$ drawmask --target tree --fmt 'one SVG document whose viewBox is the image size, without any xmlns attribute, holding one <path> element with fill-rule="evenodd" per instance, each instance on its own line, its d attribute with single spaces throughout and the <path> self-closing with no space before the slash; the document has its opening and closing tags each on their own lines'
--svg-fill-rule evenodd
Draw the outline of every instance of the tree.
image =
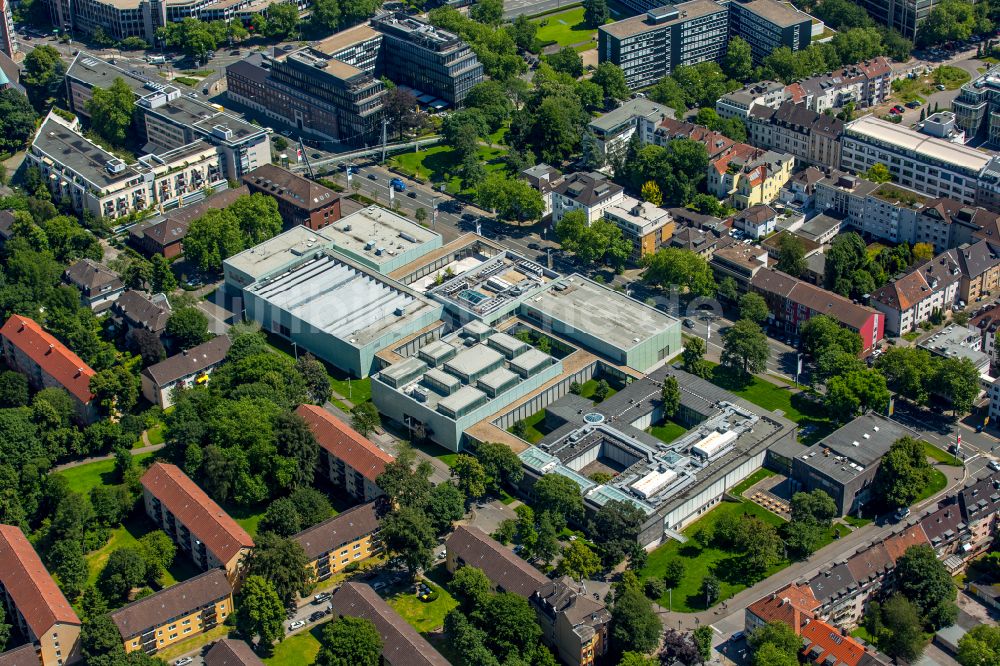
<svg viewBox="0 0 1000 666">
<path fill-rule="evenodd" d="M 866 618 L 866 627 L 875 639 L 879 648 L 892 657 L 912 663 L 920 657 L 926 644 L 924 636 L 923 626 L 918 607 L 901 594 L 895 594 L 883 603 L 870 603 Z"/>
<path fill-rule="evenodd" d="M 171 269 L 170 264 L 166 258 L 159 254 L 154 254 L 150 260 L 151 268 L 150 286 L 153 292 L 169 293 L 177 288 L 177 281 Z"/>
<path fill-rule="evenodd" d="M 606 159 L 604 154 L 601 149 L 595 134 L 589 129 L 581 136 L 581 159 L 586 167 L 590 169 L 598 169 L 604 166 Z"/>
<path fill-rule="evenodd" d="M 514 21 L 505 28 L 512 38 L 519 50 L 527 52 L 537 52 L 537 35 L 538 25 L 530 20 L 525 15 L 521 14 L 516 17 Z"/>
<path fill-rule="evenodd" d="M 176 546 L 167 534 L 161 530 L 156 530 L 145 535 L 139 539 L 139 548 L 147 567 L 147 582 L 159 584 L 162 576 L 173 563 L 176 553 Z"/>
<path fill-rule="evenodd" d="M 836 349 L 855 356 L 859 355 L 862 348 L 860 335 L 841 326 L 837 320 L 827 315 L 818 315 L 811 318 L 800 327 L 800 332 L 802 347 L 804 351 L 815 359 L 820 357 L 825 352 L 831 349 Z"/>
<path fill-rule="evenodd" d="M 502 22 L 503 16 L 503 5 L 502 0 L 479 0 L 470 10 L 469 14 L 472 19 L 478 22 L 488 25 L 497 26 Z"/>
<path fill-rule="evenodd" d="M 705 607 L 709 609 L 719 599 L 721 592 L 721 583 L 717 577 L 710 573 L 703 578 L 700 588 L 700 593 L 705 599 Z"/>
<path fill-rule="evenodd" d="M 208 340 L 210 336 L 208 332 L 208 318 L 202 311 L 193 306 L 180 307 L 172 313 L 167 321 L 166 332 L 181 349 L 189 349 Z"/>
<path fill-rule="evenodd" d="M 501 172 L 492 172 L 476 186 L 476 200 L 481 206 L 495 211 L 502 220 L 520 222 L 537 219 L 542 216 L 544 205 L 540 192 L 523 180 L 510 178 Z"/>
<path fill-rule="evenodd" d="M 770 313 L 767 303 L 761 295 L 755 292 L 747 292 L 740 298 L 739 305 L 741 318 L 759 324 L 765 321 Z"/>
<path fill-rule="evenodd" d="M 146 562 L 140 550 L 136 547 L 124 547 L 113 550 L 98 578 L 98 586 L 106 598 L 115 601 L 125 601 L 132 589 L 141 586 L 146 579 L 147 571 Z"/>
<path fill-rule="evenodd" d="M 915 604 L 922 614 L 936 630 L 954 622 L 957 615 L 955 600 L 957 590 L 949 572 L 930 545 L 923 544 L 909 547 L 897 561 L 895 572 L 896 587 L 899 593 Z"/>
<path fill-rule="evenodd" d="M 396 87 L 389 90 L 385 96 L 384 107 L 385 113 L 399 138 L 402 138 L 404 132 L 416 127 L 420 122 L 417 99 L 409 90 Z"/>
<path fill-rule="evenodd" d="M 486 494 L 488 477 L 484 468 L 476 458 L 470 455 L 458 454 L 451 469 L 451 476 L 457 479 L 459 489 L 468 497 L 474 499 L 479 498 Z"/>
<path fill-rule="evenodd" d="M 726 55 L 722 62 L 722 68 L 726 75 L 737 81 L 746 82 L 753 76 L 753 66 L 752 51 L 749 43 L 739 37 L 735 37 L 729 41 Z"/>
<path fill-rule="evenodd" d="M 641 192 L 641 195 L 644 201 L 648 202 L 655 206 L 661 206 L 663 199 L 662 194 L 658 186 L 655 181 L 650 180 L 643 184 Z"/>
<path fill-rule="evenodd" d="M 548 512 L 543 512 L 538 522 L 537 535 L 533 550 L 534 555 L 544 563 L 546 568 L 559 552 L 559 547 L 558 534 L 553 523 L 551 516 Z"/>
<path fill-rule="evenodd" d="M 564 73 L 574 78 L 580 77 L 583 72 L 583 62 L 581 57 L 574 48 L 567 46 L 548 56 L 547 57 L 547 62 L 555 71 Z"/>
<path fill-rule="evenodd" d="M 270 532 L 283 537 L 290 537 L 302 530 L 301 520 L 295 505 L 289 498 L 279 498 L 269 505 L 258 527 L 259 533 Z"/>
<path fill-rule="evenodd" d="M 111 655 L 124 653 L 124 649 L 119 631 L 107 613 L 102 613 L 87 618 L 89 621 L 82 623 L 80 639 L 82 655 L 85 663 L 92 664 L 99 661 L 107 655 Z"/>
<path fill-rule="evenodd" d="M 25 95 L 14 88 L 6 88 L 0 92 L 0 148 L 9 152 L 14 152 L 23 149 L 28 139 L 33 133 L 35 128 L 36 114 L 29 101 Z"/>
<path fill-rule="evenodd" d="M 934 246 L 929 243 L 915 243 L 912 249 L 912 255 L 915 263 L 928 261 L 934 257 Z"/>
<path fill-rule="evenodd" d="M 583 541 L 579 539 L 570 543 L 563 551 L 563 557 L 558 566 L 561 574 L 567 575 L 578 581 L 591 578 L 601 567 L 600 559 Z"/>
<path fill-rule="evenodd" d="M 294 601 L 296 595 L 305 593 L 312 581 L 312 572 L 308 565 L 309 561 L 302 547 L 297 541 L 270 532 L 257 535 L 254 548 L 247 559 L 247 572 L 253 576 L 259 576 L 269 582 L 283 603 L 288 604 Z"/>
<path fill-rule="evenodd" d="M 875 183 L 886 183 L 892 181 L 892 176 L 887 166 L 882 163 L 874 163 L 863 175 L 864 178 Z"/>
<path fill-rule="evenodd" d="M 185 257 L 194 263 L 203 271 L 220 271 L 224 260 L 245 249 L 243 233 L 235 216 L 227 210 L 210 210 L 205 215 L 192 221 L 184 240 L 184 249 Z"/>
<path fill-rule="evenodd" d="M 824 278 L 826 287 L 844 296 L 849 296 L 856 291 L 856 282 L 859 274 L 867 270 L 869 263 L 866 247 L 863 239 L 855 231 L 835 236 L 830 248 L 826 253 L 826 258 Z"/>
<path fill-rule="evenodd" d="M 289 497 L 296 509 L 303 526 L 312 526 L 324 521 L 332 515 L 332 506 L 326 495 L 312 487 L 299 487 Z"/>
<path fill-rule="evenodd" d="M 437 534 L 442 534 L 448 532 L 455 521 L 459 520 L 464 516 L 466 496 L 458 487 L 451 483 L 440 483 L 431 489 L 424 511 Z"/>
<path fill-rule="evenodd" d="M 920 46 L 931 46 L 950 41 L 961 41 L 968 40 L 980 28 L 974 7 L 957 0 L 947 0 L 935 5 L 921 25 L 917 37 L 917 41 Z M 985 25 L 987 32 L 993 26 L 987 21 Z"/>
<path fill-rule="evenodd" d="M 707 625 L 700 625 L 693 631 L 692 636 L 694 642 L 698 650 L 699 656 L 702 663 L 709 661 L 712 653 L 712 641 L 714 637 L 712 626 Z"/>
<path fill-rule="evenodd" d="M 481 569 L 467 565 L 461 567 L 456 571 L 448 585 L 448 589 L 457 598 L 464 612 L 470 612 L 479 607 L 492 592 L 492 584 Z"/>
<path fill-rule="evenodd" d="M 283 487 L 300 488 L 310 486 L 314 480 L 319 463 L 319 445 L 310 427 L 302 417 L 292 411 L 277 416 L 274 422 L 274 435 L 278 453 L 294 465 L 289 469 L 275 470 L 278 481 Z"/>
<path fill-rule="evenodd" d="M 278 594 L 270 582 L 258 575 L 249 575 L 242 584 L 239 595 L 239 602 L 236 608 L 235 624 L 239 632 L 247 638 L 259 637 L 259 644 L 265 655 L 271 653 L 274 642 L 280 640 L 284 634 L 282 625 L 285 618 L 285 609 Z"/>
<path fill-rule="evenodd" d="M 667 562 L 665 566 L 663 578 L 664 584 L 668 589 L 673 589 L 677 587 L 684 578 L 686 568 L 683 560 L 679 559 L 674 559 Z"/>
<path fill-rule="evenodd" d="M 766 368 L 766 362 L 770 354 L 770 349 L 765 335 L 757 324 L 750 320 L 740 319 L 723 334 L 723 351 L 721 357 L 722 365 L 745 375 L 763 372 Z"/>
<path fill-rule="evenodd" d="M 929 481 L 932 470 L 926 459 L 922 443 L 910 437 L 904 437 L 895 441 L 881 461 L 875 480 L 875 490 L 887 508 L 893 509 L 908 506 L 915 502 Z"/>
<path fill-rule="evenodd" d="M 27 378 L 20 373 L 9 370 L 0 372 L 0 406 L 8 408 L 15 407 L 23 407 L 27 405 L 29 401 L 29 386 Z"/>
<path fill-rule="evenodd" d="M 797 666 L 799 661 L 796 655 L 790 655 L 786 652 L 782 651 L 779 647 L 772 643 L 765 643 L 753 655 L 751 662 L 753 666 Z"/>
<path fill-rule="evenodd" d="M 833 518 L 837 516 L 839 512 L 836 503 L 826 492 L 820 489 L 815 489 L 810 492 L 797 492 L 792 496 L 791 505 L 791 516 L 793 521 L 811 521 L 828 528 Z"/>
<path fill-rule="evenodd" d="M 369 402 L 365 402 L 356 405 L 351 409 L 352 427 L 360 434 L 365 438 L 381 426 L 380 416 L 377 409 L 373 403 Z"/>
<path fill-rule="evenodd" d="M 1000 662 L 1000 628 L 993 626 L 981 624 L 968 631 L 958 642 L 958 660 L 961 666 L 989 666 Z"/>
<path fill-rule="evenodd" d="M 404 507 L 389 514 L 383 519 L 381 533 L 386 549 L 394 556 L 400 558 L 410 572 L 411 576 L 415 576 L 420 570 L 428 568 L 433 560 L 433 549 L 436 544 L 435 534 L 432 525 L 422 510 L 417 507 Z"/>
<path fill-rule="evenodd" d="M 82 591 L 87 582 L 89 573 L 82 545 L 77 539 L 63 539 L 54 543 L 49 550 L 46 559 L 50 570 L 57 578 L 60 587 L 69 599 L 75 599 Z M 0 639 L 0 648 L 4 641 Z M 0 638 L 2 638 L 2 631 L 0 631 Z"/>
<path fill-rule="evenodd" d="M 779 254 L 776 266 L 777 270 L 784 272 L 795 277 L 801 277 L 807 267 L 805 257 L 805 249 L 801 238 L 794 234 L 788 233 L 782 233 L 778 242 Z"/>
<path fill-rule="evenodd" d="M 246 240 L 248 246 L 257 245 L 281 232 L 283 223 L 274 197 L 261 193 L 255 193 L 248 196 L 241 196 L 225 209 L 234 217 Z"/>
<path fill-rule="evenodd" d="M 314 3 L 310 19 L 313 27 L 321 31 L 333 31 L 337 29 L 341 20 L 341 10 L 339 0 L 320 0 Z M 291 28 L 286 35 L 296 30 L 299 20 L 298 13 L 296 10 L 294 23 L 291 23 Z M 280 26 L 283 33 L 288 26 L 288 23 Z M 270 9 L 269 12 L 269 20 L 273 20 L 270 16 Z"/>
<path fill-rule="evenodd" d="M 692 635 L 675 629 L 668 629 L 664 632 L 662 649 L 660 653 L 660 661 L 664 664 L 673 664 L 678 663 L 693 666 L 701 661 L 699 650 L 695 644 Z"/>
<path fill-rule="evenodd" d="M 937 360 L 934 381 L 935 390 L 951 402 L 953 410 L 957 415 L 971 411 L 979 392 L 979 373 L 972 361 L 965 357 L 959 358 L 950 357 Z"/>
<path fill-rule="evenodd" d="M 795 658 L 802 646 L 801 639 L 789 625 L 781 621 L 772 621 L 755 629 L 748 634 L 747 643 L 752 656 L 757 654 L 764 646 L 769 645 L 773 646 L 781 653 Z"/>
<path fill-rule="evenodd" d="M 672 375 L 665 377 L 661 392 L 661 399 L 665 416 L 671 418 L 676 414 L 680 406 L 680 398 L 681 400 L 679 385 L 676 377 Z"/>
<path fill-rule="evenodd" d="M 91 119 L 91 126 L 98 135 L 113 146 L 123 146 L 132 123 L 132 119 L 135 107 L 135 95 L 123 78 L 117 77 L 108 89 L 97 87 L 93 88 L 91 99 L 85 103 L 85 108 Z"/>
<path fill-rule="evenodd" d="M 710 372 L 710 367 L 704 359 L 704 356 L 707 350 L 707 344 L 704 339 L 697 337 L 691 337 L 684 340 L 682 356 L 682 367 L 687 372 L 702 378 L 706 378 Z"/>
<path fill-rule="evenodd" d="M 322 633 L 321 648 L 316 662 L 317 666 L 380 666 L 383 647 L 382 638 L 374 624 L 366 618 L 347 616 L 343 616 L 325 626 Z"/>
<path fill-rule="evenodd" d="M 826 382 L 827 392 L 824 403 L 829 411 L 841 420 L 846 420 L 871 409 L 882 413 L 888 408 L 890 396 L 884 376 L 876 370 L 866 368 L 851 371 L 846 374 L 832 377 Z"/>
<path fill-rule="evenodd" d="M 608 263 L 620 269 L 631 254 L 631 242 L 626 239 L 618 226 L 603 218 L 588 224 L 586 216 L 580 209 L 566 212 L 556 226 L 556 234 L 566 251 L 573 252 L 582 263 Z"/>
<path fill-rule="evenodd" d="M 892 347 L 877 360 L 876 367 L 885 377 L 889 388 L 917 404 L 928 404 L 931 383 L 936 373 L 935 363 L 928 351 L 923 349 L 907 347 Z"/>
<path fill-rule="evenodd" d="M 386 464 L 383 473 L 377 477 L 376 483 L 386 494 L 392 502 L 401 506 L 421 508 L 426 504 L 432 485 L 429 479 L 433 469 L 426 460 L 416 463 L 416 458 L 412 448 L 402 445 L 397 451 L 396 459 Z"/>
<path fill-rule="evenodd" d="M 330 397 L 331 391 L 330 377 L 322 363 L 308 352 L 298 357 L 296 364 L 297 369 L 305 381 L 310 399 L 313 403 L 321 405 Z"/>
<path fill-rule="evenodd" d="M 611 611 L 613 622 L 612 634 L 614 639 L 621 649 L 643 653 L 651 652 L 658 645 L 663 629 L 659 618 L 653 609 L 651 602 L 639 590 L 627 588 L 617 597 Z"/>
<path fill-rule="evenodd" d="M 596 29 L 608 22 L 610 18 L 610 12 L 606 0 L 584 0 L 583 6 L 584 8 L 584 22 L 590 29 Z"/>
<path fill-rule="evenodd" d="M 604 93 L 605 98 L 616 100 L 625 100 L 629 98 L 630 92 L 623 72 L 620 67 L 609 61 L 600 62 L 591 80 L 595 83 L 600 86 Z"/>
<path fill-rule="evenodd" d="M 299 22 L 298 10 L 295 4 L 279 3 L 269 7 L 264 32 L 268 38 L 283 41 L 297 31 Z M 339 6 L 330 0 L 321 0 L 313 5 L 313 20 L 325 22 L 334 21 L 329 27 L 334 29 L 337 18 L 335 14 L 339 14 Z"/>
<path fill-rule="evenodd" d="M 699 296 L 710 296 L 715 292 L 716 286 L 712 272 L 706 260 L 696 253 L 680 248 L 663 248 L 645 259 L 645 280 L 664 289 L 677 286 Z"/>
<path fill-rule="evenodd" d="M 20 77 L 21 84 L 25 87 L 28 97 L 35 109 L 41 111 L 49 105 L 49 100 L 59 94 L 66 71 L 66 67 L 56 49 L 48 45 L 42 45 L 32 49 L 24 59 Z"/>
<path fill-rule="evenodd" d="M 168 23 L 157 31 L 158 37 L 164 41 L 166 45 L 180 49 L 187 55 L 196 59 L 200 62 L 204 62 L 208 54 L 216 50 L 218 46 L 218 34 L 212 28 L 210 23 L 189 17 L 179 22 Z"/>
<path fill-rule="evenodd" d="M 656 659 L 648 657 L 640 653 L 628 651 L 623 653 L 619 659 L 618 666 L 657 666 L 660 662 Z"/>
<path fill-rule="evenodd" d="M 520 460 L 510 447 L 501 443 L 485 442 L 476 447 L 476 457 L 486 473 L 488 487 L 494 492 L 498 492 L 504 483 L 513 487 L 522 480 L 524 472 Z"/>
<path fill-rule="evenodd" d="M 545 474 L 536 482 L 533 490 L 536 506 L 545 507 L 545 511 L 550 513 L 556 526 L 560 528 L 565 525 L 567 521 L 578 523 L 584 519 L 584 506 L 579 486 L 569 478 L 559 474 Z"/>
</svg>

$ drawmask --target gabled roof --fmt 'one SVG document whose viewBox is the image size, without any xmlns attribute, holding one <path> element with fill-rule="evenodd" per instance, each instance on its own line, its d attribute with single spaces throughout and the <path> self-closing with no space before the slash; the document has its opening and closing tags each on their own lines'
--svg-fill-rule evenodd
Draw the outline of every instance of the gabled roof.
<svg viewBox="0 0 1000 666">
<path fill-rule="evenodd" d="M 264 666 L 264 662 L 255 654 L 249 644 L 242 640 L 223 638 L 215 643 L 204 657 L 204 666 Z"/>
<path fill-rule="evenodd" d="M 603 603 L 588 596 L 585 591 L 578 591 L 579 584 L 566 575 L 548 582 L 536 591 L 535 599 L 547 613 L 564 616 L 571 626 L 575 627 L 578 634 L 586 633 L 585 626 L 592 633 L 594 628 L 611 622 L 611 614 Z"/>
<path fill-rule="evenodd" d="M 220 335 L 206 342 L 191 348 L 144 369 L 142 374 L 148 376 L 156 385 L 161 387 L 193 374 L 222 362 L 231 346 L 231 342 L 227 335 Z"/>
<path fill-rule="evenodd" d="M 203 606 L 232 594 L 233 590 L 223 569 L 215 568 L 200 574 L 190 579 L 166 588 L 154 594 L 131 603 L 111 613 L 110 616 L 125 641 L 148 630 L 195 611 Z"/>
<path fill-rule="evenodd" d="M 375 502 L 370 502 L 352 508 L 327 520 L 300 532 L 291 538 L 303 548 L 307 558 L 311 561 L 354 541 L 377 532 L 380 526 L 379 511 Z"/>
<path fill-rule="evenodd" d="M 774 209 L 765 204 L 759 204 L 749 207 L 736 214 L 735 220 L 744 220 L 756 226 L 764 223 L 776 217 L 776 213 Z"/>
<path fill-rule="evenodd" d="M 296 413 L 306 421 L 321 447 L 337 458 L 342 460 L 373 483 L 384 470 L 386 464 L 392 462 L 394 458 L 321 406 L 302 404 L 296 409 Z"/>
<path fill-rule="evenodd" d="M 309 211 L 326 207 L 340 198 L 339 194 L 320 184 L 274 165 L 265 164 L 243 176 L 243 182 L 249 186 L 265 192 L 298 208 Z"/>
<path fill-rule="evenodd" d="M 929 542 L 935 547 L 941 546 L 958 538 L 964 524 L 961 510 L 958 504 L 950 504 L 939 508 L 922 519 L 919 524 Z"/>
<path fill-rule="evenodd" d="M 41 662 L 38 652 L 35 646 L 29 642 L 18 647 L 0 653 L 0 666 L 40 666 Z"/>
<path fill-rule="evenodd" d="M 476 527 L 461 525 L 448 537 L 446 544 L 449 554 L 454 553 L 467 565 L 480 569 L 492 583 L 506 591 L 528 598 L 550 580 L 539 571 Z"/>
<path fill-rule="evenodd" d="M 135 290 L 127 290 L 121 294 L 112 307 L 114 312 L 123 317 L 130 325 L 147 329 L 153 332 L 159 332 L 165 328 L 171 313 L 168 306 L 155 303 L 140 292 Z"/>
<path fill-rule="evenodd" d="M 893 561 L 883 543 L 879 542 L 865 548 L 848 559 L 847 564 L 848 568 L 855 579 L 862 584 L 868 581 L 879 577 L 893 567 Z"/>
<path fill-rule="evenodd" d="M 958 263 L 964 277 L 973 279 L 978 277 L 1000 264 L 1000 248 L 985 240 L 980 241 L 951 250 Z"/>
<path fill-rule="evenodd" d="M 331 606 L 338 617 L 357 617 L 367 619 L 373 623 L 381 637 L 383 644 L 382 657 L 388 666 L 449 666 L 449 662 L 394 610 L 367 584 L 347 582 L 336 591 L 331 600 Z"/>
<path fill-rule="evenodd" d="M 969 523 L 991 517 L 995 513 L 1000 510 L 1000 473 L 994 473 L 989 476 L 966 487 L 958 494 L 959 504 L 962 508 L 965 520 Z"/>
<path fill-rule="evenodd" d="M 595 172 L 591 173 L 579 172 L 567 175 L 553 187 L 552 191 L 560 195 L 571 199 L 584 206 L 594 206 L 623 192 L 623 187 L 611 181 L 603 174 Z"/>
<path fill-rule="evenodd" d="M 42 636 L 56 624 L 81 625 L 80 621 L 67 600 L 46 569 L 38 555 L 19 527 L 10 525 L 0 525 L 0 583 L 35 636 Z"/>
<path fill-rule="evenodd" d="M 0 330 L 0 335 L 20 350 L 71 394 L 85 404 L 90 402 L 94 397 L 90 389 L 90 380 L 96 373 L 80 358 L 33 320 L 19 315 L 12 315 Z"/>
<path fill-rule="evenodd" d="M 109 287 L 113 289 L 117 289 L 123 286 L 119 276 L 106 266 L 88 258 L 84 258 L 76 262 L 65 271 L 65 279 L 78 288 L 87 296 L 99 293 L 103 287 Z"/>
<path fill-rule="evenodd" d="M 806 621 L 798 632 L 803 640 L 803 653 L 805 661 L 824 666 L 858 666 L 866 653 L 865 648 L 858 642 L 850 636 L 846 636 L 836 628 L 820 620 Z"/>
<path fill-rule="evenodd" d="M 893 535 L 889 537 L 883 542 L 894 564 L 906 551 L 909 548 L 916 545 L 929 545 L 929 542 L 921 527 L 917 526 L 912 526 L 899 533 Z"/>
<path fill-rule="evenodd" d="M 141 479 L 142 486 L 161 502 L 220 562 L 229 563 L 242 549 L 253 547 L 254 543 L 249 534 L 240 526 L 215 502 L 175 465 L 157 462 L 150 467 Z"/>
<path fill-rule="evenodd" d="M 878 289 L 873 293 L 872 298 L 900 311 L 905 311 L 937 292 L 960 280 L 961 270 L 954 250 L 942 253 L 933 259 L 927 261 L 900 278 Z"/>
</svg>

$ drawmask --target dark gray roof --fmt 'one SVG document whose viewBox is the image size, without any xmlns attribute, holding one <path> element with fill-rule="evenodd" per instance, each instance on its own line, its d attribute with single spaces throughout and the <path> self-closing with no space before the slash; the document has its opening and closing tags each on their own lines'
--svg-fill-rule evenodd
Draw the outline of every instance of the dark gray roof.
<svg viewBox="0 0 1000 666">
<path fill-rule="evenodd" d="M 65 279 L 88 295 L 99 293 L 103 287 L 109 286 L 113 289 L 117 289 L 123 286 L 119 276 L 113 271 L 104 265 L 90 259 L 85 258 L 76 262 L 65 271 Z"/>
<path fill-rule="evenodd" d="M 41 663 L 38 653 L 34 645 L 30 643 L 27 643 L 18 647 L 6 651 L 0 654 L 0 666 L 39 666 Z"/>
<path fill-rule="evenodd" d="M 822 603 L 826 603 L 833 598 L 858 585 L 846 564 L 840 563 L 827 570 L 820 572 L 808 583 L 815 597 Z"/>
<path fill-rule="evenodd" d="M 11 229 L 15 221 L 14 210 L 0 210 L 0 238 L 9 238 L 11 231 Z"/>
<path fill-rule="evenodd" d="M 159 592 L 127 605 L 120 609 L 111 613 L 110 617 L 118 629 L 123 639 L 128 639 L 202 607 L 232 594 L 232 588 L 222 568 L 212 569 L 186 581 L 178 583 Z"/>
<path fill-rule="evenodd" d="M 450 666 L 448 661 L 439 653 L 409 624 L 394 610 L 367 584 L 348 582 L 341 586 L 334 594 L 331 600 L 331 606 L 338 617 L 357 617 L 367 619 L 373 623 L 381 637 L 383 644 L 382 656 L 387 666 Z"/>
<path fill-rule="evenodd" d="M 147 329 L 153 332 L 159 332 L 165 328 L 170 315 L 169 307 L 156 304 L 139 291 L 133 290 L 127 290 L 116 300 L 113 306 L 114 312 L 123 317 L 130 325 Z"/>
<path fill-rule="evenodd" d="M 449 554 L 454 553 L 467 565 L 480 569 L 492 583 L 506 591 L 528 598 L 548 581 L 547 577 L 524 560 L 477 528 L 463 525 L 458 527 L 448 538 L 446 543 Z"/>
<path fill-rule="evenodd" d="M 155 384 L 162 387 L 182 378 L 214 366 L 223 361 L 231 345 L 229 338 L 224 334 L 164 360 L 147 368 L 142 372 L 153 380 Z"/>
<path fill-rule="evenodd" d="M 301 545 L 308 559 L 312 561 L 329 552 L 376 532 L 379 528 L 379 514 L 375 501 L 352 508 L 336 516 L 298 533 L 292 539 Z"/>
<path fill-rule="evenodd" d="M 958 495 L 959 503 L 963 511 L 965 522 L 970 523 L 991 517 L 1000 510 L 1000 471 L 978 481 L 960 491 Z"/>
<path fill-rule="evenodd" d="M 264 662 L 255 654 L 249 644 L 244 641 L 225 638 L 216 642 L 204 657 L 204 666 L 264 666 Z"/>
<path fill-rule="evenodd" d="M 592 206 L 622 192 L 624 188 L 609 180 L 604 174 L 596 173 L 576 173 L 568 175 L 552 190 L 585 206 Z"/>
</svg>

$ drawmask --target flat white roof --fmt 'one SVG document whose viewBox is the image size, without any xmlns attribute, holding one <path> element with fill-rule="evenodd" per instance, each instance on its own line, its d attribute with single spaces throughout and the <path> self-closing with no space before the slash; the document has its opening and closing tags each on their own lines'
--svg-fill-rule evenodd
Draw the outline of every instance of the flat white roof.
<svg viewBox="0 0 1000 666">
<path fill-rule="evenodd" d="M 336 238 L 324 230 L 313 230 L 301 225 L 291 229 L 225 260 L 225 264 L 256 279 L 267 275 L 312 252 L 318 252 L 333 245 Z"/>
<path fill-rule="evenodd" d="M 906 127 L 868 115 L 845 125 L 848 132 L 880 142 L 890 144 L 904 150 L 916 152 L 931 158 L 959 166 L 965 169 L 979 171 L 992 159 L 990 154 L 970 147 L 922 134 Z"/>
<path fill-rule="evenodd" d="M 326 236 L 332 238 L 336 246 L 360 256 L 365 256 L 367 260 L 377 263 L 389 261 L 393 256 L 440 238 L 440 235 L 391 211 L 372 205 L 345 217 L 322 230 Z M 381 256 L 375 254 L 378 249 L 385 250 Z"/>
</svg>

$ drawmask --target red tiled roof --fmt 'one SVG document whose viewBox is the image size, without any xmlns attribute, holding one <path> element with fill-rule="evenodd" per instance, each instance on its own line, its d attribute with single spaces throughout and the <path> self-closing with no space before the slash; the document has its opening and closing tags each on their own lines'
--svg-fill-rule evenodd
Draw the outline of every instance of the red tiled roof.
<svg viewBox="0 0 1000 666">
<path fill-rule="evenodd" d="M 804 645 L 807 640 L 810 644 L 802 650 L 807 662 L 818 664 L 830 663 L 839 665 L 858 666 L 866 652 L 864 647 L 850 636 L 845 636 L 834 627 L 822 621 L 814 620 L 805 623 L 798 632 L 802 636 Z M 834 659 L 828 661 L 829 656 Z"/>
<path fill-rule="evenodd" d="M 780 621 L 793 627 L 797 626 L 805 618 L 814 618 L 813 611 L 821 605 L 809 586 L 799 586 L 793 583 L 778 591 L 751 604 L 747 609 L 751 613 L 759 618 L 765 623 Z"/>
<path fill-rule="evenodd" d="M 384 471 L 385 465 L 395 459 L 325 409 L 319 406 L 303 404 L 297 408 L 296 413 L 306 421 L 321 447 L 350 466 L 372 482 Z"/>
<path fill-rule="evenodd" d="M 0 525 L 0 581 L 35 636 L 42 636 L 57 624 L 81 625 L 80 620 L 19 527 L 8 525 Z"/>
<path fill-rule="evenodd" d="M 85 404 L 89 403 L 94 397 L 90 389 L 90 379 L 96 374 L 86 363 L 32 319 L 16 314 L 11 316 L 0 330 L 0 336 L 12 343 L 70 393 Z"/>
<path fill-rule="evenodd" d="M 920 526 L 909 527 L 904 531 L 888 537 L 883 543 L 894 564 L 906 551 L 909 548 L 916 545 L 928 545 L 929 542 L 923 530 Z"/>
<path fill-rule="evenodd" d="M 140 479 L 143 487 L 159 500 L 220 562 L 227 564 L 241 549 L 254 547 L 254 543 L 249 534 L 241 527 L 182 471 L 175 465 L 155 462 Z"/>
</svg>

